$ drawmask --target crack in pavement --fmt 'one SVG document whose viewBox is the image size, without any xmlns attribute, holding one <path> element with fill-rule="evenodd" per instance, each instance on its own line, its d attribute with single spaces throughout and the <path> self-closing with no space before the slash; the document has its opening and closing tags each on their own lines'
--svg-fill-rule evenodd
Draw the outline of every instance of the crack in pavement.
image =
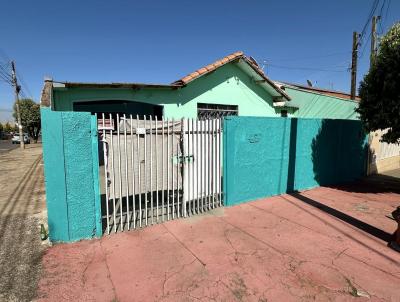
<svg viewBox="0 0 400 302">
<path fill-rule="evenodd" d="M 206 263 L 204 262 L 191 250 L 180 240 L 177 237 L 174 233 L 167 228 L 165 224 L 162 224 L 165 229 L 179 242 L 182 247 L 183 247 L 193 256 L 204 266 L 206 266 Z"/>
<path fill-rule="evenodd" d="M 102 244 L 102 240 L 100 238 L 99 243 L 100 241 L 100 247 L 104 257 L 104 261 L 106 266 L 107 272 L 107 277 L 109 280 L 111 284 L 115 300 L 118 301 L 116 290 L 115 286 L 111 277 L 111 274 L 110 269 L 108 264 L 107 255 Z"/>
</svg>

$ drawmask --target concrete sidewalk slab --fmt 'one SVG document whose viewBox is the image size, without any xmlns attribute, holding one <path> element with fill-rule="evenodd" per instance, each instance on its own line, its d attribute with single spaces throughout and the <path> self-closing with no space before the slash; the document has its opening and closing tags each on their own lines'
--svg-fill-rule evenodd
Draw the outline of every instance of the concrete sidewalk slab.
<svg viewBox="0 0 400 302">
<path fill-rule="evenodd" d="M 319 188 L 301 193 L 301 196 L 342 213 L 338 218 L 323 207 L 315 207 L 293 195 L 284 195 L 255 201 L 232 207 L 219 209 L 207 214 L 168 222 L 139 230 L 110 235 L 97 240 L 57 245 L 48 250 L 43 260 L 44 273 L 40 282 L 38 301 L 329 301 L 400 301 L 400 255 L 386 247 L 386 242 L 378 236 L 392 233 L 396 227 L 394 221 L 384 217 L 400 200 L 400 194 L 391 192 L 369 193 L 356 192 L 338 188 Z M 381 231 L 371 234 L 343 220 L 349 216 L 355 218 L 349 222 L 361 221 Z"/>
</svg>

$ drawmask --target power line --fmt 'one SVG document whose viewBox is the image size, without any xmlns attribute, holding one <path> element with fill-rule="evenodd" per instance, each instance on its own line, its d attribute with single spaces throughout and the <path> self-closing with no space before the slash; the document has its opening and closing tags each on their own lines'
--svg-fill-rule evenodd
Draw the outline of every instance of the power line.
<svg viewBox="0 0 400 302">
<path fill-rule="evenodd" d="M 304 67 L 286 66 L 271 64 L 268 63 L 267 65 L 269 67 L 281 69 L 296 70 L 305 70 L 312 71 L 331 72 L 347 72 L 347 68 L 338 70 L 339 69 L 328 69 L 320 68 Z M 343 66 L 332 66 L 332 68 L 339 67 L 345 67 Z M 267 63 L 268 62 L 265 62 L 263 63 Z"/>
<path fill-rule="evenodd" d="M 371 37 L 372 34 L 371 31 L 367 39 L 364 44 L 360 54 L 359 55 L 360 60 L 362 58 L 364 54 L 369 41 Z"/>
<path fill-rule="evenodd" d="M 1 64 L 0 62 L 0 77 L 6 82 L 10 84 L 12 83 L 12 79 L 10 71 L 7 70 L 8 66 L 5 65 L 7 64 Z"/>
<path fill-rule="evenodd" d="M 264 59 L 264 61 L 271 61 L 269 60 L 278 61 L 296 61 L 313 59 L 318 58 L 322 58 L 335 56 L 347 54 L 351 53 L 351 51 L 346 51 L 342 52 L 339 52 L 322 55 L 312 56 L 305 57 L 291 58 L 286 58 L 282 59 L 278 58 L 275 59 L 269 58 Z"/>
<path fill-rule="evenodd" d="M 28 94 L 29 98 L 33 99 L 33 96 L 28 86 L 25 81 L 24 81 L 22 76 L 21 73 L 17 73 L 16 75 L 17 77 L 19 82 L 20 82 L 23 89 L 21 90 L 23 91 L 25 90 Z"/>
<path fill-rule="evenodd" d="M 371 19 L 375 12 L 380 2 L 380 0 L 374 0 L 374 2 L 371 9 L 367 19 L 361 32 L 360 37 L 360 44 L 361 44 L 365 34 L 367 27 L 369 24 L 371 20 Z"/>
<path fill-rule="evenodd" d="M 386 0 L 383 0 L 383 2 L 380 9 L 378 16 L 378 18 L 380 18 L 381 20 L 382 16 L 383 10 L 386 3 Z M 382 23 L 382 19 L 381 22 L 378 22 L 379 29 L 379 33 L 382 34 L 383 32 Z"/>
<path fill-rule="evenodd" d="M 381 13 L 381 18 L 382 28 L 385 29 L 387 20 L 388 12 L 389 12 L 389 8 L 391 4 L 391 0 L 388 0 L 388 2 L 386 8 L 385 16 L 386 17 L 382 18 L 382 14 Z"/>
</svg>

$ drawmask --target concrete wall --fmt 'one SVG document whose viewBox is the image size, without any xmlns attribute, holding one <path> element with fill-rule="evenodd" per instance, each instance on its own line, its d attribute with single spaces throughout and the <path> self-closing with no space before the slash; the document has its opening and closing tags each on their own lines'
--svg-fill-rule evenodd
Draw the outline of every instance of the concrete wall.
<svg viewBox="0 0 400 302">
<path fill-rule="evenodd" d="M 294 117 L 303 118 L 314 118 L 345 119 L 358 120 L 359 118 L 355 110 L 358 106 L 358 102 L 350 100 L 345 100 L 337 97 L 324 95 L 316 92 L 302 90 L 288 87 L 285 87 L 285 90 L 292 99 L 290 105 L 296 106 L 300 109 L 294 112 Z"/>
<path fill-rule="evenodd" d="M 230 117 L 225 119 L 224 128 L 224 182 L 225 204 L 232 205 L 247 201 L 269 196 L 325 185 L 354 180 L 366 174 L 367 140 L 359 121 L 311 119 Z"/>
<path fill-rule="evenodd" d="M 250 116 L 278 116 L 281 114 L 273 108 L 271 96 L 257 84 L 244 72 L 234 64 L 226 64 L 217 70 L 190 83 L 186 87 L 179 89 L 160 88 L 154 89 L 145 88 L 137 90 L 131 89 L 99 89 L 77 88 L 54 88 L 53 97 L 53 102 L 54 110 L 61 111 L 73 111 L 73 102 L 84 101 L 113 100 L 121 100 L 142 102 L 146 103 L 164 105 L 164 117 L 179 119 L 183 117 L 190 118 L 197 118 L 197 103 L 209 103 L 239 105 L 239 115 Z"/>
<path fill-rule="evenodd" d="M 397 169 L 400 169 L 400 144 L 388 144 L 380 141 L 385 131 L 378 130 L 380 131 L 370 132 L 370 144 L 369 167 L 369 174 L 373 174 L 380 173 Z"/>
<path fill-rule="evenodd" d="M 100 204 L 98 167 L 97 124 L 95 118 L 88 113 L 82 112 L 55 112 L 47 108 L 41 108 L 43 143 L 43 151 L 45 168 L 46 198 L 48 213 L 49 232 L 51 241 L 72 241 L 101 235 Z"/>
</svg>

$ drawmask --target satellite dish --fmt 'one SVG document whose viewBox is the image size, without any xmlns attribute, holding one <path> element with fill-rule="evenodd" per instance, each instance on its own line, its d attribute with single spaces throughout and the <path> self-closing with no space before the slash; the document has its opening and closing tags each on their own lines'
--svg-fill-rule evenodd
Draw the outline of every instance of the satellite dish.
<svg viewBox="0 0 400 302">
<path fill-rule="evenodd" d="M 312 87 L 313 85 L 311 81 L 307 79 L 307 83 L 309 87 Z"/>
</svg>

